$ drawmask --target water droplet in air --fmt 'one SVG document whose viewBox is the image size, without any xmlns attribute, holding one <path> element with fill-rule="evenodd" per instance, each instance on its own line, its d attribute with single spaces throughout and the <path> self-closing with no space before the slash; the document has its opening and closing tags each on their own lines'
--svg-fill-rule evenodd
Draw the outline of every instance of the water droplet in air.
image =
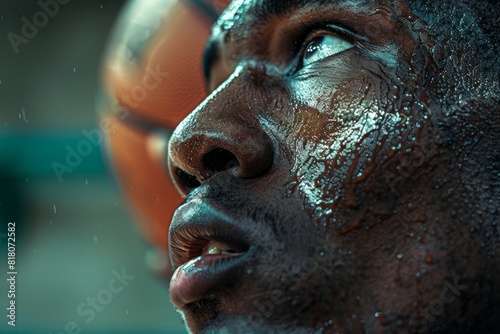
<svg viewBox="0 0 500 334">
<path fill-rule="evenodd" d="M 94 243 L 97 243 L 98 242 L 98 238 L 99 237 L 95 236 L 93 238 Z"/>
<path fill-rule="evenodd" d="M 397 259 L 402 259 L 404 256 L 404 254 L 402 253 L 398 253 L 397 255 Z"/>
<path fill-rule="evenodd" d="M 53 207 L 54 213 L 58 212 L 56 210 L 56 206 L 55 203 Z"/>
<path fill-rule="evenodd" d="M 28 121 L 26 117 L 26 113 L 24 108 L 22 108 L 21 111 L 20 115 L 19 113 L 19 118 L 24 120 L 25 123 L 28 123 Z"/>
</svg>

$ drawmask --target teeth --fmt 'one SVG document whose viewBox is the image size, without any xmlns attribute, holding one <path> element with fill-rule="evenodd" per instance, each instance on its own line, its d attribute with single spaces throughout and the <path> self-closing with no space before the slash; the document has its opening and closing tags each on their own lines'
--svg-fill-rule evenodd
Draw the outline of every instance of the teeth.
<svg viewBox="0 0 500 334">
<path fill-rule="evenodd" d="M 210 241 L 208 245 L 203 249 L 202 255 L 206 255 L 208 254 L 212 255 L 223 254 L 232 254 L 237 252 L 235 251 L 228 246 L 224 244 L 214 241 Z"/>
</svg>

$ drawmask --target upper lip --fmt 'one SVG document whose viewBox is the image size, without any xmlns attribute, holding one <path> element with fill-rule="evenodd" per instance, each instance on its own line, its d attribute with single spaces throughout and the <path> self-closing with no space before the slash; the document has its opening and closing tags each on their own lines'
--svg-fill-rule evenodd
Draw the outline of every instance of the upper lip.
<svg viewBox="0 0 500 334">
<path fill-rule="evenodd" d="M 232 218 L 220 211 L 207 201 L 200 198 L 193 198 L 179 207 L 174 214 L 169 231 L 169 244 L 171 260 L 175 268 L 181 266 L 192 259 L 202 255 L 203 249 L 210 241 L 216 241 L 227 245 L 233 250 L 237 252 L 244 252 L 248 250 L 252 244 L 250 233 L 243 228 L 243 224 L 237 224 L 237 220 Z"/>
</svg>

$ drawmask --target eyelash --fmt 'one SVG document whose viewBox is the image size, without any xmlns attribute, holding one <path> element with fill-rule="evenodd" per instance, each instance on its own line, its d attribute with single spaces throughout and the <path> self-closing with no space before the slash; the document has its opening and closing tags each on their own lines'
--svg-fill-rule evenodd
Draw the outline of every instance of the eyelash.
<svg viewBox="0 0 500 334">
<path fill-rule="evenodd" d="M 321 21 L 313 21 L 312 24 L 307 24 L 303 22 L 302 23 L 307 33 L 304 38 L 298 39 L 302 42 L 296 44 L 301 46 L 298 50 L 293 71 L 294 74 L 302 68 L 303 68 L 302 61 L 305 52 L 310 42 L 322 32 L 331 34 L 347 40 L 356 46 L 356 42 L 362 38 L 354 31 L 348 28 L 341 25 L 325 23 Z"/>
</svg>

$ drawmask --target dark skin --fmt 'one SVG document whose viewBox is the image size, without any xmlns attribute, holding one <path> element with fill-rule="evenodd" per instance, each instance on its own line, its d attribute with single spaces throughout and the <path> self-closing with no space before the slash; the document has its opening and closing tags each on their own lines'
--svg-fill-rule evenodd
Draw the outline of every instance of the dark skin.
<svg viewBox="0 0 500 334">
<path fill-rule="evenodd" d="M 229 220 L 226 237 L 246 239 L 244 266 L 221 278 L 202 293 L 194 290 L 182 295 L 171 289 L 172 300 L 192 332 L 265 333 L 493 333 L 500 324 L 499 247 L 500 165 L 498 54 L 499 49 L 497 3 L 485 1 L 457 3 L 412 1 L 247 1 L 233 2 L 214 27 L 205 58 L 208 85 L 212 94 L 179 125 L 170 141 L 170 169 L 177 186 L 186 199 L 173 218 L 169 241 L 175 268 L 202 253 L 203 241 L 189 243 L 178 229 L 193 222 L 185 216 L 205 217 L 213 209 Z M 179 280 L 175 273 L 171 287 Z"/>
</svg>

